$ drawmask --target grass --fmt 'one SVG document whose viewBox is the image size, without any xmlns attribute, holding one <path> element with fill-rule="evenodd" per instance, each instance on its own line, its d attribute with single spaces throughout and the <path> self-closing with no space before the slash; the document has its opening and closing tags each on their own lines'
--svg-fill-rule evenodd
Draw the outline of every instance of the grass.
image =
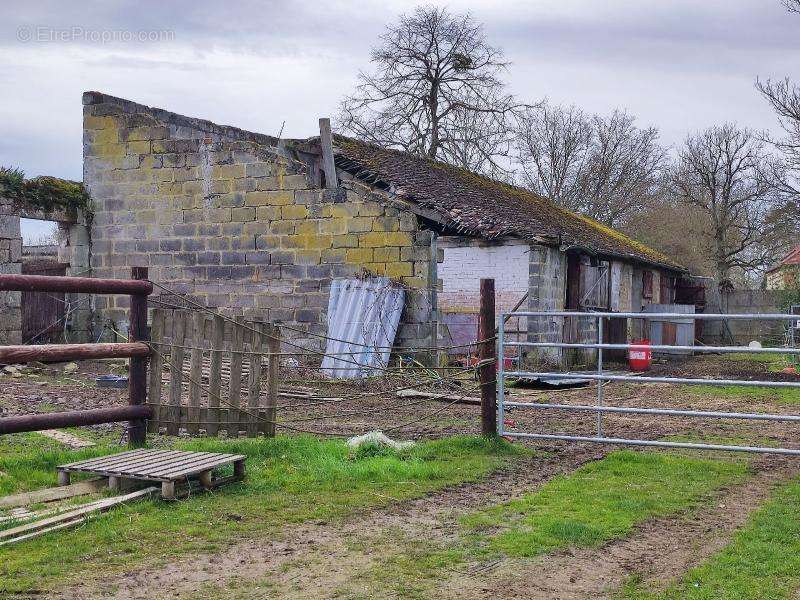
<svg viewBox="0 0 800 600">
<path fill-rule="evenodd" d="M 610 540 L 626 536 L 638 525 L 651 518 L 673 514 L 699 506 L 710 498 L 715 490 L 742 481 L 749 474 L 747 463 L 742 460 L 715 460 L 685 456 L 676 453 L 638 452 L 624 450 L 612 453 L 602 460 L 584 466 L 569 474 L 554 478 L 538 490 L 511 501 L 469 514 L 460 519 L 458 540 L 449 542 L 433 538 L 413 539 L 393 532 L 380 547 L 388 549 L 381 556 L 379 565 L 359 575 L 356 583 L 362 585 L 366 582 L 374 593 L 392 589 L 406 598 L 426 597 L 444 572 L 463 569 L 470 563 L 490 561 L 505 557 L 527 558 L 569 547 L 597 547 Z"/>
<path fill-rule="evenodd" d="M 85 448 L 78 451 L 68 450 L 59 442 L 34 433 L 28 433 L 9 436 L 0 436 L 0 496 L 57 485 L 56 465 L 103 455 L 125 449 L 111 446 L 100 446 Z"/>
<path fill-rule="evenodd" d="M 688 392 L 698 395 L 724 397 L 743 398 L 778 403 L 776 404 L 793 405 L 800 404 L 800 388 L 772 388 L 745 386 L 722 386 L 700 385 L 693 385 L 691 386 L 683 386 Z"/>
<path fill-rule="evenodd" d="M 209 552 L 253 535 L 272 535 L 288 524 L 314 519 L 329 520 L 366 508 L 418 496 L 448 485 L 476 480 L 523 451 L 504 442 L 473 437 L 457 437 L 419 444 L 407 451 L 351 456 L 343 441 L 318 439 L 305 436 L 234 440 L 200 439 L 176 442 L 174 447 L 185 450 L 238 453 L 247 455 L 248 480 L 180 502 L 144 501 L 122 507 L 75 530 L 58 532 L 8 548 L 0 548 L 0 595 L 48 589 L 74 579 L 165 561 L 189 553 Z M 5 472 L 3 488 L 6 492 L 32 489 L 55 483 L 55 465 L 108 452 L 111 448 L 103 446 L 72 452 L 54 449 L 50 441 L 35 435 L 7 436 L 0 451 L 0 471 Z"/>
<path fill-rule="evenodd" d="M 736 386 L 688 385 L 682 387 L 684 391 L 696 395 L 726 397 L 731 398 L 744 398 L 788 405 L 795 405 L 800 404 L 800 388 L 774 388 L 743 386 Z M 791 364 L 784 355 L 764 354 L 731 353 L 724 356 L 724 360 L 739 363 L 751 363 L 766 364 L 769 372 L 778 372 Z"/>
<path fill-rule="evenodd" d="M 795 480 L 777 491 L 769 501 L 753 514 L 744 527 L 737 532 L 728 546 L 700 566 L 689 571 L 681 580 L 662 592 L 649 592 L 636 578 L 629 581 L 621 592 L 621 596 L 633 600 L 711 599 L 750 600 L 780 599 L 793 597 L 800 585 L 800 482 Z"/>
<path fill-rule="evenodd" d="M 626 536 L 638 524 L 651 518 L 672 514 L 699 504 L 714 490 L 742 480 L 747 472 L 746 463 L 740 461 L 700 459 L 669 453 L 643 453 L 624 450 L 613 453 L 602 460 L 582 467 L 570 475 L 557 477 L 539 491 L 483 511 L 464 519 L 463 524 L 483 551 L 515 557 L 530 557 L 570 546 L 595 547 L 609 540 Z"/>
</svg>

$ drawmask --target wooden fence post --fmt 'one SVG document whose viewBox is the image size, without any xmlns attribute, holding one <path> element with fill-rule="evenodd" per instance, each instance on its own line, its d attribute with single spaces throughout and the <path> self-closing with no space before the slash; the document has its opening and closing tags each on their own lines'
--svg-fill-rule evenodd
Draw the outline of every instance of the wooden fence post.
<svg viewBox="0 0 800 600">
<path fill-rule="evenodd" d="M 481 393 L 481 407 L 482 435 L 487 436 L 494 436 L 497 432 L 496 399 L 496 372 L 497 364 L 495 330 L 495 279 L 480 279 L 480 306 L 478 330 L 479 350 L 479 356 L 481 363 L 479 370 L 479 377 Z"/>
<path fill-rule="evenodd" d="M 274 437 L 276 433 L 277 403 L 278 393 L 281 343 L 281 331 L 279 327 L 274 325 L 270 325 L 268 330 L 270 334 L 267 342 L 270 355 L 269 359 L 267 391 L 266 432 L 267 437 Z"/>
<path fill-rule="evenodd" d="M 147 357 L 131 357 L 129 364 L 129 405 L 145 405 L 147 398 Z M 145 342 L 149 340 L 147 325 L 147 294 L 132 294 L 130 298 L 129 329 L 130 341 Z M 128 429 L 129 446 L 142 446 L 146 440 L 146 424 L 143 418 L 129 421 Z M 132 280 L 148 280 L 148 267 L 132 267 Z"/>
<path fill-rule="evenodd" d="M 159 433 L 160 422 L 165 418 L 161 411 L 162 379 L 162 375 L 164 361 L 163 356 L 165 349 L 162 343 L 164 339 L 165 317 L 164 309 L 154 309 L 151 330 L 151 342 L 154 342 L 154 351 L 149 364 L 150 371 L 149 376 L 150 381 L 148 395 L 149 402 L 153 409 L 153 415 L 148 424 L 148 432 Z"/>
</svg>

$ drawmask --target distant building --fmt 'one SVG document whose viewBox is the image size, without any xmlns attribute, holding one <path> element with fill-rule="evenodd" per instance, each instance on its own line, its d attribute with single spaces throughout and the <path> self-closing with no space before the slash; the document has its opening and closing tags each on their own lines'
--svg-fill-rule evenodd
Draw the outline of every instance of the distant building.
<svg viewBox="0 0 800 600">
<path fill-rule="evenodd" d="M 780 290 L 797 285 L 800 280 L 800 245 L 797 245 L 775 266 L 766 272 L 766 290 Z"/>
</svg>

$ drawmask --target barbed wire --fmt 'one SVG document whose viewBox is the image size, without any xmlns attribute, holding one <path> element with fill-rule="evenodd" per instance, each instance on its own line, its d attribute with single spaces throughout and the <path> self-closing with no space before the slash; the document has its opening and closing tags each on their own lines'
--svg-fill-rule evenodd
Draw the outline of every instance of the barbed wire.
<svg viewBox="0 0 800 600">
<path fill-rule="evenodd" d="M 438 348 L 439 351 L 450 349 L 475 346 L 495 340 L 496 336 L 468 343 L 434 347 L 430 346 L 416 347 L 378 346 L 341 339 L 280 323 L 281 328 L 317 338 L 375 350 L 392 350 L 398 352 L 429 352 Z M 203 311 L 221 316 L 230 322 L 236 322 L 235 320 L 196 301 L 188 294 L 171 290 L 165 286 L 150 280 L 153 285 L 169 293 L 182 299 Z M 177 309 L 187 309 L 178 305 L 173 305 L 153 298 L 152 301 Z M 324 353 L 313 351 L 317 353 Z"/>
<path fill-rule="evenodd" d="M 356 433 L 329 432 L 301 428 L 288 424 L 294 421 L 280 421 L 269 419 L 248 409 L 253 407 L 244 407 L 240 405 L 236 405 L 224 398 L 219 394 L 213 393 L 208 386 L 183 372 L 182 364 L 180 368 L 158 350 L 150 346 L 153 351 L 160 356 L 171 370 L 180 371 L 181 376 L 207 394 L 208 398 L 213 398 L 228 407 L 255 419 L 269 424 L 296 432 L 341 437 L 348 437 Z M 363 394 L 340 399 L 340 401 L 351 401 L 355 399 L 372 396 L 380 396 L 420 386 L 420 381 L 415 384 L 378 392 Z M 130 337 L 112 327 L 110 328 L 128 342 Z M 464 393 L 458 400 L 451 403 L 451 406 L 467 397 Z M 171 404 L 163 404 L 159 403 L 159 407 L 176 407 Z M 446 379 L 435 380 L 435 383 L 443 383 Z M 285 405 L 284 407 L 296 407 L 299 405 Z M 465 373 L 471 371 L 475 368 L 465 369 Z M 178 424 L 183 423 L 189 424 L 187 421 L 179 421 Z M 433 399 L 424 399 L 421 403 Z M 275 405 L 276 411 L 281 405 Z M 387 428 L 387 432 L 396 428 Z M 454 380 L 452 376 L 448 379 Z"/>
</svg>

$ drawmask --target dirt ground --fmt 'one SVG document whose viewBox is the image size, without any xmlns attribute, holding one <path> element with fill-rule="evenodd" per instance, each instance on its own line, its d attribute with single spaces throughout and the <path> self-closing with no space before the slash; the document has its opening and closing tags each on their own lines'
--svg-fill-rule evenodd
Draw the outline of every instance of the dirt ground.
<svg viewBox="0 0 800 600">
<path fill-rule="evenodd" d="M 406 548 L 434 539 L 444 542 L 454 538 L 459 515 L 530 492 L 555 476 L 602 457 L 616 447 L 558 442 L 530 444 L 542 452 L 495 473 L 479 483 L 453 487 L 428 496 L 368 512 L 340 523 L 305 523 L 285 529 L 276 539 L 247 541 L 218 552 L 112 578 L 59 592 L 53 598 L 156 598 L 179 597 L 317 598 L 405 597 L 400 591 L 375 590 L 369 576 L 387 553 L 400 552 L 396 539 Z M 488 564 L 471 564 L 440 576 L 429 597 L 454 598 L 569 598 L 608 597 L 633 573 L 649 584 L 664 584 L 719 550 L 776 485 L 800 472 L 800 461 L 793 457 L 760 455 L 752 460 L 755 475 L 742 484 L 719 490 L 713 503 L 698 510 L 644 523 L 629 536 L 598 549 L 565 551 L 534 559 L 510 559 Z M 338 398 L 334 401 L 282 397 L 279 417 L 297 426 L 342 435 L 381 428 L 400 440 L 479 432 L 479 408 L 475 405 L 396 397 L 394 389 L 414 385 L 412 377 L 347 386 L 304 379 L 286 385 L 315 388 L 315 398 Z M 752 445 L 777 444 L 800 448 L 797 424 L 757 421 L 697 419 L 659 416 L 607 414 L 602 418 L 605 436 L 650 439 L 678 436 L 714 442 L 723 439 Z M 124 404 L 125 390 L 97 390 L 92 379 L 108 365 L 85 362 L 75 374 L 43 369 L 31 375 L 1 378 L 0 399 L 3 415 Z M 763 395 L 745 396 L 699 392 L 685 385 L 608 383 L 604 390 L 607 405 L 796 414 L 800 409 Z M 771 372 L 765 364 L 708 356 L 655 366 L 652 374 L 728 378 L 784 380 L 790 375 Z M 594 413 L 518 409 L 507 411 L 507 427 L 522 431 L 595 435 Z M 591 404 L 596 400 L 596 386 L 553 390 L 511 388 L 508 399 L 569 404 Z M 478 395 L 469 380 L 445 390 L 449 395 L 459 388 L 467 396 Z"/>
</svg>

